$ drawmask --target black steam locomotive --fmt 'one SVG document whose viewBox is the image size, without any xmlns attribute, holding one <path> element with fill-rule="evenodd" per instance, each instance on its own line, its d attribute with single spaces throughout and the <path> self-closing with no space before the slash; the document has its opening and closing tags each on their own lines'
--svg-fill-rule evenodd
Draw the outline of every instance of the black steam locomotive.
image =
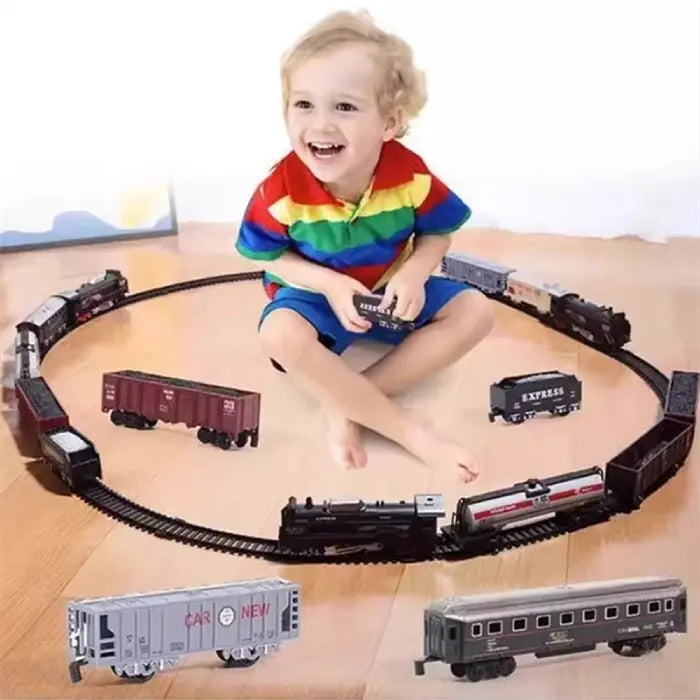
<svg viewBox="0 0 700 700">
<path fill-rule="evenodd" d="M 50 297 L 46 300 L 27 317 L 15 326 L 20 335 L 23 331 L 31 332 L 36 340 L 31 339 L 38 349 L 40 360 L 62 338 L 73 329 L 91 319 L 97 314 L 110 308 L 123 299 L 128 291 L 128 282 L 119 270 L 107 270 L 104 274 L 94 278 L 74 289 Z"/>
<path fill-rule="evenodd" d="M 292 496 L 281 512 L 281 525 L 279 531 L 279 544 L 283 551 L 349 555 L 358 553 L 383 551 L 401 558 L 425 558 L 434 552 L 437 542 L 437 520 L 445 515 L 443 497 L 438 494 L 417 494 L 411 503 L 405 501 L 393 502 L 377 501 L 369 504 L 357 498 L 347 499 L 332 499 L 316 505 L 309 496 L 302 505 Z"/>
</svg>

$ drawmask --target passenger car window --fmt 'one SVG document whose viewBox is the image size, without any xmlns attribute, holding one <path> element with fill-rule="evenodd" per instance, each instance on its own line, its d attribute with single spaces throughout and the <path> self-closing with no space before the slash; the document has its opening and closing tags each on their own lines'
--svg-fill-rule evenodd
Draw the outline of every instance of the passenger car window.
<svg viewBox="0 0 700 700">
<path fill-rule="evenodd" d="M 668 612 L 673 611 L 674 607 L 674 602 L 672 599 L 669 599 L 665 600 L 665 611 Z"/>
<path fill-rule="evenodd" d="M 454 626 L 450 626 L 448 632 L 448 636 L 450 641 L 455 641 L 457 637 L 456 631 L 456 627 Z"/>
<path fill-rule="evenodd" d="M 594 622 L 596 618 L 596 613 L 595 609 L 587 609 L 583 611 L 583 621 L 586 622 Z"/>
<path fill-rule="evenodd" d="M 648 604 L 648 613 L 653 614 L 659 613 L 661 610 L 661 605 L 660 601 L 650 601 Z"/>
<path fill-rule="evenodd" d="M 627 615 L 630 616 L 635 616 L 639 615 L 640 609 L 640 605 L 636 603 L 632 603 L 627 605 Z"/>
<path fill-rule="evenodd" d="M 560 625 L 568 625 L 573 624 L 574 620 L 574 616 L 572 612 L 564 612 L 566 613 L 561 613 L 560 618 Z"/>
<path fill-rule="evenodd" d="M 502 621 L 492 621 L 488 623 L 488 634 L 493 635 L 502 633 Z"/>
<path fill-rule="evenodd" d="M 517 618 L 513 620 L 512 625 L 512 630 L 517 632 L 518 631 L 524 631 L 527 626 L 527 622 L 526 618 L 522 617 L 521 618 Z"/>
<path fill-rule="evenodd" d="M 605 620 L 612 619 L 616 619 L 618 616 L 618 606 L 609 606 L 605 608 Z"/>
<path fill-rule="evenodd" d="M 536 621 L 537 628 L 545 628 L 550 626 L 550 615 L 538 615 Z"/>
<path fill-rule="evenodd" d="M 473 623 L 472 626 L 472 636 L 474 637 L 478 637 L 482 635 L 482 624 L 480 623 Z"/>
</svg>

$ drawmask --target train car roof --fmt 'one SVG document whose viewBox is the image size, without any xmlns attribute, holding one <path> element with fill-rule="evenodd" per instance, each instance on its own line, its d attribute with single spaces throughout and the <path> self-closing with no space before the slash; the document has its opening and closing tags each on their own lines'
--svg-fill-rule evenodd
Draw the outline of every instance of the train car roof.
<svg viewBox="0 0 700 700">
<path fill-rule="evenodd" d="M 476 265 L 485 269 L 506 274 L 515 271 L 515 268 L 492 261 L 484 260 L 468 254 L 454 251 L 451 251 L 444 257 L 448 260 L 453 259 Z"/>
<path fill-rule="evenodd" d="M 121 370 L 105 373 L 105 376 L 116 376 L 138 381 L 145 381 L 170 387 L 177 389 L 215 393 L 236 398 L 243 398 L 258 395 L 255 391 L 200 382 L 192 380 L 153 374 L 136 370 Z"/>
<path fill-rule="evenodd" d="M 426 608 L 426 612 L 436 613 L 455 619 L 462 619 L 482 616 L 489 611 L 498 614 L 523 606 L 544 607 L 560 603 L 571 603 L 579 599 L 631 594 L 642 592 L 650 594 L 655 591 L 669 591 L 684 587 L 682 582 L 679 578 L 660 576 L 649 576 L 636 578 L 591 582 L 500 592 L 470 596 L 452 597 L 435 601 Z"/>
<path fill-rule="evenodd" d="M 537 275 L 527 271 L 521 270 L 516 270 L 509 277 L 509 281 L 519 282 L 539 288 L 553 295 L 558 296 L 571 294 L 572 292 L 559 283 L 546 281 Z"/>
<path fill-rule="evenodd" d="M 267 578 L 236 581 L 228 583 L 200 586 L 195 586 L 188 588 L 143 592 L 99 598 L 81 599 L 74 599 L 69 602 L 72 607 L 95 612 L 105 612 L 144 606 L 159 605 L 218 597 L 222 595 L 237 595 L 251 593 L 271 592 L 294 587 L 298 585 L 282 578 Z"/>
</svg>

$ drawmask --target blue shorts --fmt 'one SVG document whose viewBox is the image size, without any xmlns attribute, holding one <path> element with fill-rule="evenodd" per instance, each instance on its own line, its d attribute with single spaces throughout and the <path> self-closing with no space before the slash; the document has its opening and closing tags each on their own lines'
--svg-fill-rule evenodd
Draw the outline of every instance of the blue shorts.
<svg viewBox="0 0 700 700">
<path fill-rule="evenodd" d="M 316 328 L 319 341 L 334 353 L 340 355 L 356 340 L 364 338 L 397 346 L 412 331 L 387 329 L 375 324 L 368 331 L 356 333 L 346 330 L 340 322 L 325 296 L 319 293 L 290 287 L 282 287 L 276 292 L 275 297 L 263 310 L 258 327 L 259 328 L 266 316 L 275 309 L 288 308 L 297 312 Z M 445 304 L 462 291 L 476 289 L 467 283 L 436 276 L 431 276 L 425 283 L 425 304 L 414 322 L 417 329 L 431 322 L 436 314 Z M 281 371 L 285 370 L 271 357 L 272 365 Z M 381 295 L 384 289 L 374 292 Z"/>
</svg>

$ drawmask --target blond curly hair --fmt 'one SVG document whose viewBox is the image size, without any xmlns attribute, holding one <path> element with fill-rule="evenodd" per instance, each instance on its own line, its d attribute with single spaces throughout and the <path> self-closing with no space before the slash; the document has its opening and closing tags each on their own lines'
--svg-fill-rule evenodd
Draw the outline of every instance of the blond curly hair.
<svg viewBox="0 0 700 700">
<path fill-rule="evenodd" d="M 284 113 L 288 107 L 290 74 L 297 65 L 313 56 L 346 43 L 364 43 L 373 48 L 381 73 L 377 97 L 378 108 L 383 116 L 396 115 L 399 121 L 396 137 L 401 138 L 408 132 L 409 120 L 417 116 L 427 101 L 425 74 L 413 65 L 413 50 L 404 40 L 377 27 L 368 12 L 363 10 L 358 12 L 344 11 L 335 12 L 319 22 L 305 34 L 283 55 L 281 63 L 281 76 Z"/>
</svg>

